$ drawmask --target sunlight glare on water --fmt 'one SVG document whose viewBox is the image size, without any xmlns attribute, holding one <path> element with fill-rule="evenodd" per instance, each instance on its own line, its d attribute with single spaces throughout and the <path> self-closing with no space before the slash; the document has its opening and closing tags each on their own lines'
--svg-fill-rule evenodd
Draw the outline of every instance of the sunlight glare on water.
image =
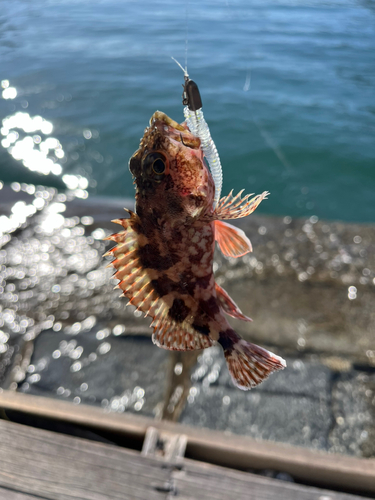
<svg viewBox="0 0 375 500">
<path fill-rule="evenodd" d="M 31 171 L 46 175 L 51 173 L 57 176 L 61 175 L 63 171 L 62 167 L 57 161 L 65 156 L 64 151 L 58 139 L 51 137 L 43 139 L 37 132 L 45 136 L 51 134 L 53 130 L 53 124 L 39 116 L 31 117 L 27 112 L 18 112 L 13 115 L 7 117 L 2 120 L 1 134 L 6 137 L 0 143 L 16 161 L 21 161 L 24 166 Z M 74 195 L 81 198 L 86 198 L 88 194 L 85 190 L 89 183 L 86 177 L 65 174 L 62 179 L 68 189 L 74 191 Z M 21 136 L 22 130 L 26 135 Z"/>
</svg>

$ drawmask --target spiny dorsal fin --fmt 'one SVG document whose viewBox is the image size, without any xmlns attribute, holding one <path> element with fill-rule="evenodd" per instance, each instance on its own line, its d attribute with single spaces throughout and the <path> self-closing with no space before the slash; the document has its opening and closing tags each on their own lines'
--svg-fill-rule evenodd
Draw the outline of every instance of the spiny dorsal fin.
<svg viewBox="0 0 375 500">
<path fill-rule="evenodd" d="M 225 197 L 221 198 L 213 214 L 213 220 L 224 220 L 241 218 L 250 215 L 255 210 L 262 200 L 267 198 L 270 193 L 266 191 L 261 194 L 249 199 L 252 194 L 248 194 L 241 198 L 243 190 L 239 192 L 236 196 L 233 196 L 233 190 Z"/>
<path fill-rule="evenodd" d="M 125 230 L 114 234 L 105 239 L 114 241 L 118 244 L 103 255 L 111 255 L 113 258 L 112 265 L 116 271 L 112 278 L 120 280 L 116 287 L 123 291 L 123 295 L 129 298 L 129 302 L 137 307 L 137 309 L 145 313 L 149 312 L 150 304 L 157 298 L 156 294 L 151 285 L 151 280 L 146 270 L 141 267 L 138 257 L 138 234 L 133 227 L 135 224 L 139 224 L 139 219 L 137 215 L 129 210 L 125 210 L 129 213 L 130 217 L 126 219 L 117 219 L 113 222 L 120 224 Z"/>
<path fill-rule="evenodd" d="M 242 230 L 226 222 L 215 220 L 215 238 L 224 256 L 237 258 L 244 255 L 252 251 L 252 246 L 250 241 Z"/>
</svg>

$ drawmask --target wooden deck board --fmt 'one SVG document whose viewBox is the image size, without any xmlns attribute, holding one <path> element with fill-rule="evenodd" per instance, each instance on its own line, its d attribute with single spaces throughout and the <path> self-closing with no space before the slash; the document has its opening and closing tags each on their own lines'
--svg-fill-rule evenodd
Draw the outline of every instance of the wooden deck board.
<svg viewBox="0 0 375 500">
<path fill-rule="evenodd" d="M 0 488 L 0 499 L 3 500 L 34 500 L 43 499 L 43 497 L 32 495 L 32 496 L 12 490 L 8 489 Z"/>
<path fill-rule="evenodd" d="M 149 459 L 144 459 L 139 453 L 128 451 L 124 453 L 122 449 L 112 446 L 108 446 L 16 424 L 0 421 L 1 438 L 0 443 L 0 486 L 10 488 L 15 486 L 21 492 L 42 496 L 49 499 L 68 500 L 76 499 L 93 500 L 118 499 L 166 499 L 165 494 L 158 491 L 169 478 L 170 471 L 148 465 Z"/>
<path fill-rule="evenodd" d="M 160 430 L 176 434 L 184 434 L 187 438 L 187 454 L 196 460 L 244 470 L 249 469 L 271 469 L 288 473 L 298 481 L 313 483 L 334 489 L 344 489 L 360 491 L 364 494 L 375 494 L 375 459 L 368 459 L 331 454 L 268 441 L 257 441 L 245 436 L 229 435 L 207 429 L 199 429 L 164 421 L 159 421 L 139 415 L 108 413 L 99 408 L 82 404 L 74 405 L 70 402 L 6 391 L 0 391 L 0 409 L 19 412 L 23 414 L 48 419 L 52 422 L 71 424 L 98 432 L 103 431 L 125 436 L 130 439 L 137 439 L 142 442 L 150 425 Z"/>
<path fill-rule="evenodd" d="M 179 494 L 178 499 L 183 500 L 201 499 L 206 500 L 226 500 L 230 499 L 241 500 L 353 500 L 365 499 L 355 495 L 351 495 L 277 480 L 252 474 L 236 471 L 206 464 L 189 461 L 182 471 L 177 471 L 173 473 L 176 480 L 176 486 Z"/>
<path fill-rule="evenodd" d="M 183 461 L 181 470 L 159 459 L 146 457 L 137 452 L 105 444 L 68 436 L 0 420 L 0 499 L 5 500 L 31 500 L 37 498 L 52 500 L 206 500 L 227 500 L 235 496 L 236 500 L 273 500 L 277 498 L 281 500 L 360 500 L 361 497 L 328 491 L 280 481 L 186 459 Z"/>
</svg>

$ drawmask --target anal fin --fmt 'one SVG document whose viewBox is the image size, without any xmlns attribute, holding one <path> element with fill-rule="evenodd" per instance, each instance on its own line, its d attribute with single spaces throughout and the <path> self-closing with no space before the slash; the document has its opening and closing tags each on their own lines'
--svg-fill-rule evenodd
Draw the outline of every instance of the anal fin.
<svg viewBox="0 0 375 500">
<path fill-rule="evenodd" d="M 191 323 L 192 318 L 179 322 L 171 318 L 168 313 L 170 309 L 164 302 L 157 312 L 151 325 L 154 329 L 152 340 L 157 346 L 170 350 L 186 351 L 203 349 L 212 346 L 213 342 L 208 335 L 203 334 L 195 330 Z"/>
<path fill-rule="evenodd" d="M 170 350 L 184 351 L 204 349 L 208 347 L 212 346 L 212 341 L 208 336 L 198 333 L 189 325 L 183 325 L 171 324 L 169 325 L 164 325 L 164 328 L 154 331 L 152 337 L 152 341 L 158 346 Z"/>
<path fill-rule="evenodd" d="M 242 313 L 240 309 L 235 302 L 231 298 L 225 290 L 216 283 L 215 284 L 215 288 L 218 300 L 223 311 L 231 317 L 245 321 L 251 322 L 253 320 Z"/>
</svg>

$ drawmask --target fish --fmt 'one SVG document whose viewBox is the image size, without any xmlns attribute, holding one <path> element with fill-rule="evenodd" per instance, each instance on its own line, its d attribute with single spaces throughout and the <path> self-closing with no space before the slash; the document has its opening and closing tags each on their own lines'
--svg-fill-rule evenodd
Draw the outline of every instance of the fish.
<svg viewBox="0 0 375 500">
<path fill-rule="evenodd" d="M 204 349 L 218 344 L 222 347 L 230 375 L 235 386 L 243 390 L 248 390 L 256 386 L 274 372 L 282 369 L 287 365 L 282 358 L 261 347 L 242 339 L 228 323 L 226 315 L 245 321 L 253 321 L 244 314 L 223 288 L 216 283 L 213 271 L 215 241 L 225 257 L 240 257 L 253 250 L 251 243 L 243 231 L 226 221 L 250 215 L 267 196 L 268 192 L 252 197 L 248 195 L 243 196 L 243 190 L 233 196 L 233 190 L 213 207 L 215 186 L 202 151 L 200 139 L 192 134 L 185 123 L 180 124 L 162 112 L 156 111 L 152 116 L 141 140 L 139 148 L 130 159 L 129 166 L 136 188 L 134 212 L 126 209 L 128 217 L 111 221 L 122 226 L 122 231 L 106 237 L 117 244 L 105 254 L 113 259 L 111 263 L 115 270 L 113 278 L 119 280 L 116 286 L 136 309 L 152 318 L 152 341 L 158 346 L 169 350 L 184 351 Z"/>
</svg>

